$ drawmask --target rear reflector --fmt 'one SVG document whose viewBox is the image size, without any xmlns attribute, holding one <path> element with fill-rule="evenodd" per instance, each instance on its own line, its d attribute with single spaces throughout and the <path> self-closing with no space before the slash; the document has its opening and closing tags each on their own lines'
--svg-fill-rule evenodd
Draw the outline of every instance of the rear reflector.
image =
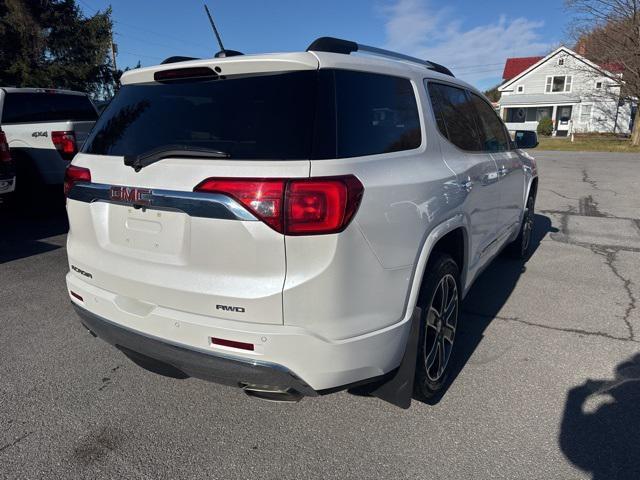
<svg viewBox="0 0 640 480">
<path fill-rule="evenodd" d="M 215 71 L 208 67 L 193 67 L 187 68 L 172 69 L 159 71 L 154 73 L 154 80 L 159 82 L 166 81 L 188 79 L 211 79 L 218 78 L 218 74 Z"/>
<path fill-rule="evenodd" d="M 80 295 L 72 291 L 70 291 L 71 296 L 81 301 L 83 301 L 83 297 Z"/>
<path fill-rule="evenodd" d="M 195 187 L 193 191 L 223 194 L 234 198 L 258 218 L 275 230 L 286 235 L 311 235 L 336 233 L 345 229 L 353 218 L 360 204 L 364 189 L 359 180 L 354 176 L 349 176 L 297 179 L 242 179 L 208 178 Z"/>
<path fill-rule="evenodd" d="M 75 133 L 72 131 L 52 131 L 51 137 L 54 145 L 64 160 L 70 160 L 74 157 L 77 152 Z"/>
<path fill-rule="evenodd" d="M 9 147 L 7 142 L 6 137 L 4 132 L 0 131 L 0 162 L 11 162 L 11 159 Z"/>
<path fill-rule="evenodd" d="M 245 350 L 254 351 L 254 345 L 249 343 L 211 337 L 211 344 L 217 345 Z"/>
<path fill-rule="evenodd" d="M 89 169 L 83 167 L 79 167 L 74 165 L 69 165 L 66 169 L 65 173 L 64 184 L 64 193 L 67 197 L 74 184 L 78 182 L 91 182 L 91 173 Z"/>
</svg>

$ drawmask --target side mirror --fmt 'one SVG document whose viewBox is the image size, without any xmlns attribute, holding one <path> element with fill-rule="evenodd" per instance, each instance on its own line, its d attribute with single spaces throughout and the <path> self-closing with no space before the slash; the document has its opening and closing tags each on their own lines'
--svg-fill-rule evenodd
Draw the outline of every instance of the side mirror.
<svg viewBox="0 0 640 480">
<path fill-rule="evenodd" d="M 515 132 L 514 139 L 517 148 L 522 149 L 526 149 L 533 148 L 537 147 L 539 143 L 537 133 L 536 131 L 530 131 L 519 130 Z"/>
</svg>

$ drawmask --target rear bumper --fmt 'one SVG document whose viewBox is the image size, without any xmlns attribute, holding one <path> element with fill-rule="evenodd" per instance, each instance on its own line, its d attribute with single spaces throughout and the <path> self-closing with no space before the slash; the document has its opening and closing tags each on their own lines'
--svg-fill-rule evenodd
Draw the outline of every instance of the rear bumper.
<svg viewBox="0 0 640 480">
<path fill-rule="evenodd" d="M 236 387 L 256 386 L 296 392 L 306 396 L 316 396 L 317 392 L 286 368 L 278 364 L 251 359 L 246 359 L 218 353 L 203 352 L 194 348 L 145 335 L 107 320 L 73 303 L 73 305 L 83 325 L 98 337 L 122 350 L 128 355 L 137 354 L 172 366 L 189 376 Z"/>
<path fill-rule="evenodd" d="M 323 337 L 308 329 L 297 326 L 250 323 L 190 313 L 144 302 L 97 287 L 92 280 L 84 281 L 77 272 L 69 272 L 66 277 L 68 290 L 84 300 L 80 300 L 70 294 L 70 299 L 79 309 L 79 313 L 86 312 L 113 326 L 143 337 L 154 339 L 162 344 L 180 347 L 178 351 L 163 346 L 161 359 L 156 351 L 138 352 L 173 366 L 192 376 L 223 383 L 231 383 L 237 386 L 241 383 L 265 384 L 261 377 L 271 378 L 272 371 L 287 372 L 283 377 L 278 373 L 278 381 L 284 385 L 294 385 L 292 378 L 301 380 L 292 387 L 300 393 L 309 394 L 346 385 L 381 376 L 396 369 L 401 361 L 409 334 L 410 322 L 401 322 L 386 328 L 343 339 L 331 339 Z M 253 372 L 246 377 L 220 375 L 217 368 L 209 368 L 212 356 L 216 363 L 219 358 L 235 360 L 233 372 Z M 253 344 L 254 351 L 241 350 L 212 344 L 212 337 Z M 198 359 L 184 363 L 184 350 L 197 353 Z M 140 343 L 122 344 L 131 351 L 141 348 Z M 94 330 L 95 334 L 112 343 L 118 344 L 99 331 Z"/>
</svg>

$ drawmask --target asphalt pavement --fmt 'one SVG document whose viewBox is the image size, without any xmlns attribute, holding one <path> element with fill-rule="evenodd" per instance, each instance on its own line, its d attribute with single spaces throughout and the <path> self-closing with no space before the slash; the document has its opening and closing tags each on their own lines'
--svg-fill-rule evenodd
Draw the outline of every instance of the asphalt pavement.
<svg viewBox="0 0 640 480">
<path fill-rule="evenodd" d="M 68 266 L 64 247 L 67 225 L 63 213 L 36 218 L 5 214 L 0 220 L 0 479 L 73 478 L 187 479 L 415 478 L 434 479 L 640 479 L 640 157 L 634 154 L 534 152 L 539 164 L 540 180 L 532 257 L 525 263 L 500 257 L 479 279 L 465 301 L 459 364 L 452 385 L 436 406 L 415 402 L 409 410 L 401 410 L 377 399 L 343 392 L 292 404 L 270 403 L 249 398 L 239 390 L 192 379 L 180 380 L 157 376 L 136 366 L 117 351 L 81 328 L 67 298 L 64 279 Z"/>
</svg>

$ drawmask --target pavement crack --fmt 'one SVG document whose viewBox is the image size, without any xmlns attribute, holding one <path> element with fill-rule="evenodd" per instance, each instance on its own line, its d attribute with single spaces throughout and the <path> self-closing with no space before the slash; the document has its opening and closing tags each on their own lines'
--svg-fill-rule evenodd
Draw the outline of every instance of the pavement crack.
<svg viewBox="0 0 640 480">
<path fill-rule="evenodd" d="M 620 337 L 603 332 L 599 332 L 573 328 L 559 327 L 532 322 L 515 317 L 493 316 L 483 314 L 471 311 L 465 310 L 464 313 L 487 319 L 494 319 L 506 322 L 512 322 L 543 329 L 588 336 L 594 336 L 617 341 L 640 343 L 632 337 Z"/>
<path fill-rule="evenodd" d="M 546 191 L 548 191 L 560 197 L 569 200 L 578 201 L 581 199 L 566 196 L 566 195 L 560 194 L 560 193 L 550 189 Z"/>
<path fill-rule="evenodd" d="M 590 216 L 580 212 L 576 212 L 571 206 L 568 210 L 561 210 L 549 209 L 537 210 L 537 213 L 546 214 L 558 215 L 575 216 Z M 638 225 L 640 229 L 640 220 L 636 219 L 636 218 L 617 216 L 607 214 L 605 218 L 620 220 L 629 220 L 634 222 L 638 222 Z"/>
<path fill-rule="evenodd" d="M 583 182 L 588 184 L 594 189 L 600 191 L 604 191 L 612 193 L 615 197 L 619 194 L 615 191 L 610 189 L 604 189 L 600 188 L 595 180 L 591 179 L 585 167 L 582 171 L 582 180 Z"/>
<path fill-rule="evenodd" d="M 582 180 L 584 183 L 588 183 L 593 188 L 597 190 L 598 190 L 598 187 L 596 181 L 591 179 L 585 167 L 582 171 Z"/>
<path fill-rule="evenodd" d="M 632 281 L 621 274 L 615 265 L 616 258 L 619 250 L 617 249 L 609 249 L 598 246 L 592 246 L 591 249 L 594 253 L 605 258 L 605 262 L 612 272 L 622 283 L 625 291 L 629 299 L 623 318 L 622 318 L 627 328 L 629 335 L 629 340 L 635 341 L 634 331 L 630 319 L 631 312 L 636 309 L 636 304 L 637 300 L 634 295 L 631 289 Z"/>
<path fill-rule="evenodd" d="M 569 218 L 572 216 L 589 216 L 582 213 L 577 213 L 571 210 L 540 210 L 539 213 L 558 215 L 560 224 L 557 232 L 552 232 L 548 237 L 552 240 L 557 242 L 580 247 L 593 251 L 597 249 L 601 251 L 612 251 L 616 253 L 620 251 L 625 251 L 639 253 L 640 248 L 636 247 L 617 245 L 597 244 L 575 240 L 571 236 L 569 230 Z M 607 215 L 605 217 L 620 220 L 630 220 L 637 223 L 636 224 L 640 230 L 640 220 L 623 217 L 611 217 Z"/>
<path fill-rule="evenodd" d="M 19 437 L 14 441 L 10 443 L 0 447 L 0 452 L 4 452 L 3 451 L 16 445 L 29 436 L 33 433 L 35 432 L 31 431 Z"/>
</svg>

